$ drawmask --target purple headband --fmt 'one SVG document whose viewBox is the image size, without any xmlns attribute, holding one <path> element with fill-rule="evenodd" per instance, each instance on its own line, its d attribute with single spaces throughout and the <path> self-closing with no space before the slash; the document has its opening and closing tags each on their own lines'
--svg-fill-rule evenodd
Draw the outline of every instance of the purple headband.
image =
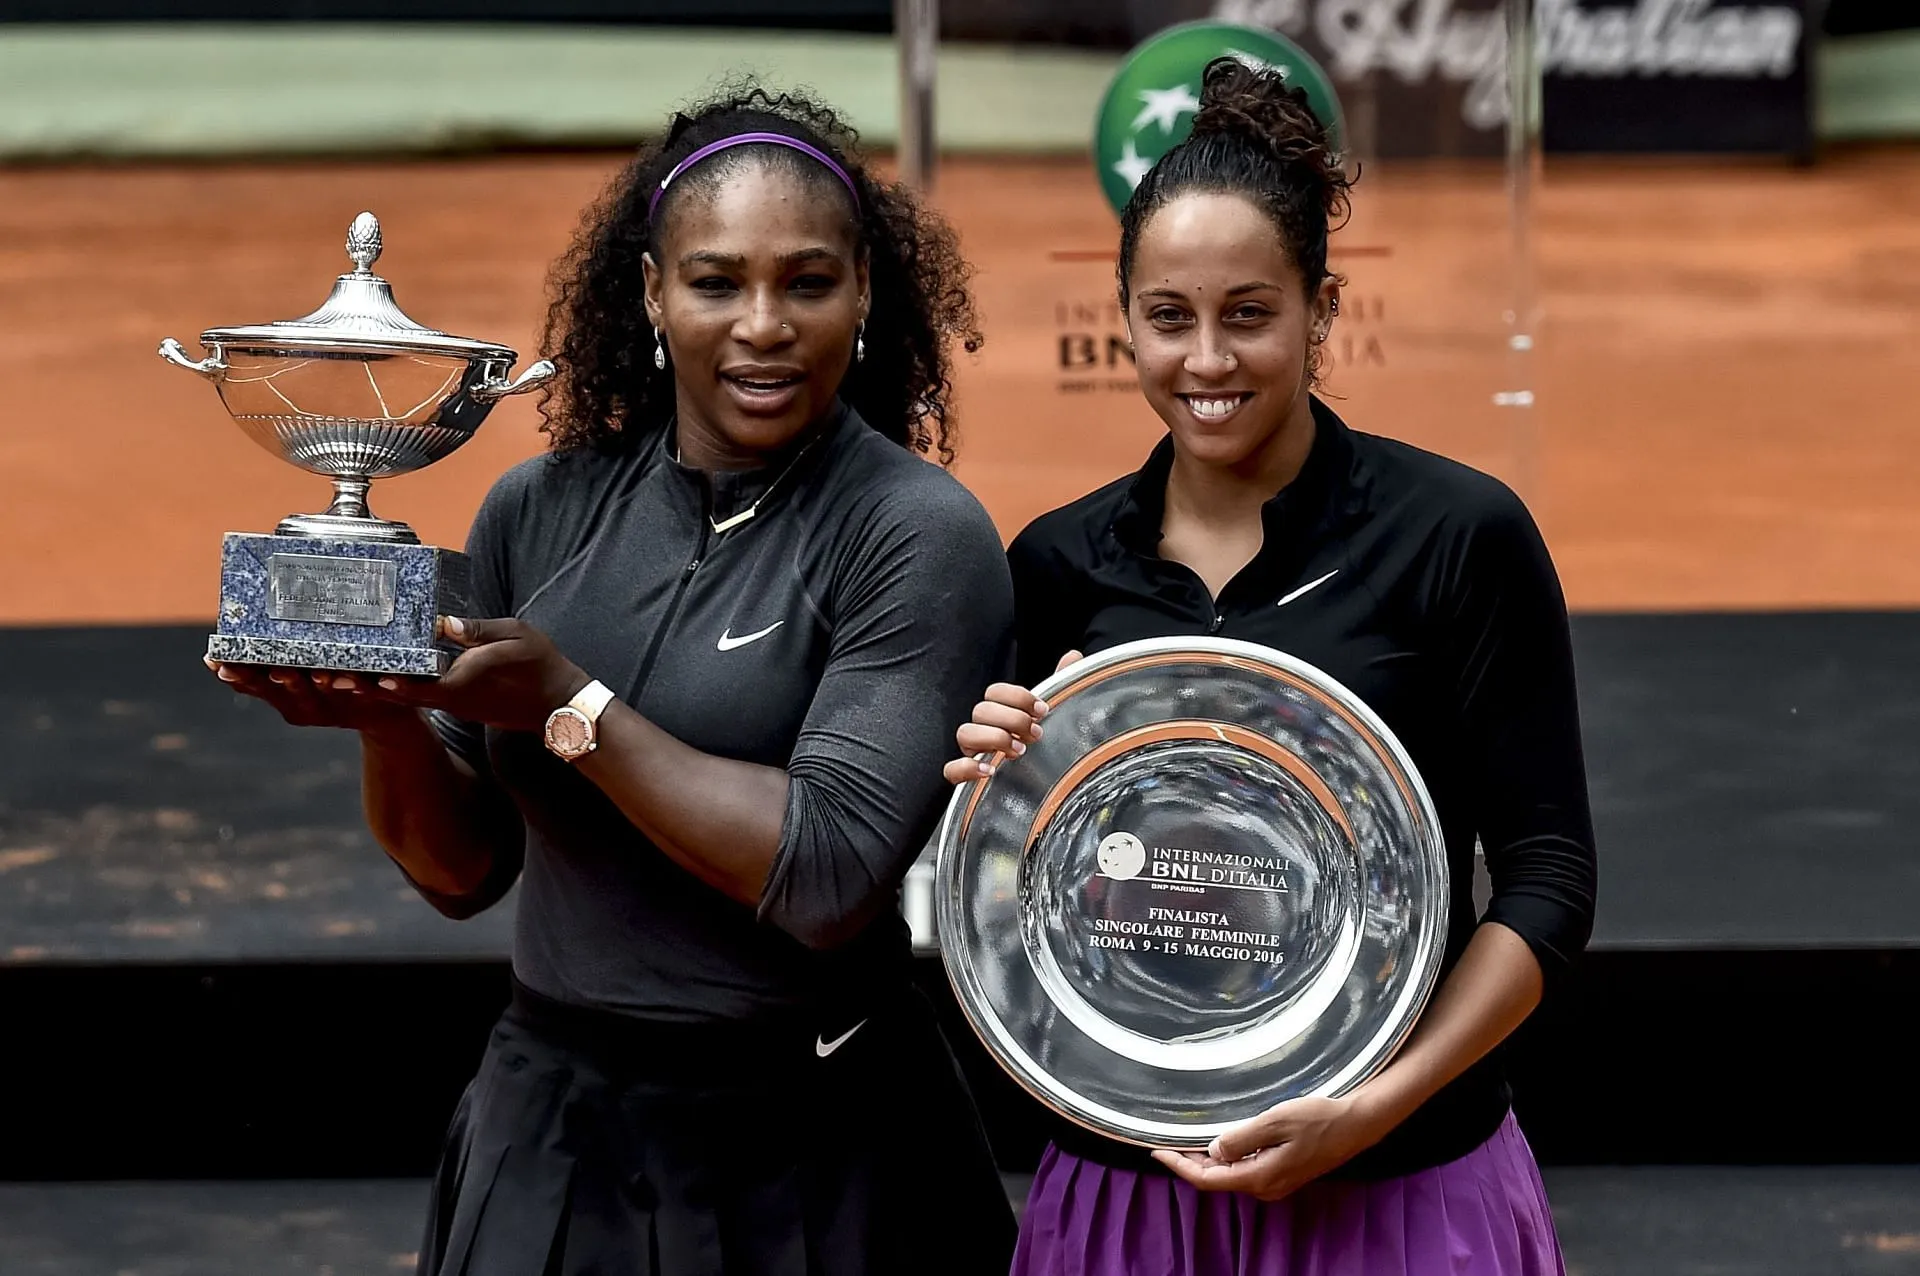
<svg viewBox="0 0 1920 1276">
<path fill-rule="evenodd" d="M 649 217 L 650 221 L 662 196 L 672 181 L 701 160 L 717 152 L 740 145 L 757 143 L 784 146 L 810 156 L 826 166 L 847 188 L 858 213 L 861 204 L 854 183 L 843 167 L 821 150 L 799 139 L 782 134 L 769 132 L 752 132 L 730 136 L 703 146 L 678 163 L 659 184 L 649 201 Z"/>
</svg>

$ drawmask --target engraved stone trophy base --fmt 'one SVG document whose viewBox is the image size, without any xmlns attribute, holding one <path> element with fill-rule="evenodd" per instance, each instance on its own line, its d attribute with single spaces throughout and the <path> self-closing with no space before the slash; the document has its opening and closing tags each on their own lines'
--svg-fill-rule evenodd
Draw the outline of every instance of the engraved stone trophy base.
<svg viewBox="0 0 1920 1276">
<path fill-rule="evenodd" d="M 207 656 L 222 663 L 307 668 L 349 672 L 434 676 L 444 673 L 459 649 L 436 637 L 438 615 L 465 616 L 471 609 L 471 562 L 464 553 L 428 545 L 228 532 L 223 541 L 221 600 L 217 632 L 209 637 Z"/>
</svg>

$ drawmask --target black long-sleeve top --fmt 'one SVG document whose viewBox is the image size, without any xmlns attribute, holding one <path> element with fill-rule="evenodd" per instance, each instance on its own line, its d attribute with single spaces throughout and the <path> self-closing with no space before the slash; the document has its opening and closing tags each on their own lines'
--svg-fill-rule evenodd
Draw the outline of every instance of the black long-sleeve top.
<svg viewBox="0 0 1920 1276">
<path fill-rule="evenodd" d="M 1407 748 L 1438 811 L 1451 868 L 1452 898 L 1442 977 L 1456 964 L 1480 922 L 1498 922 L 1520 935 L 1540 963 L 1550 993 L 1586 945 L 1593 920 L 1596 871 L 1566 607 L 1554 567 L 1526 506 L 1508 488 L 1484 474 L 1404 444 L 1351 430 L 1315 398 L 1316 439 L 1300 474 L 1265 505 L 1263 548 L 1214 598 L 1193 570 L 1157 555 L 1173 447 L 1164 439 L 1139 471 L 1032 522 L 1007 552 L 1015 589 L 1018 678 L 1029 687 L 1053 672 L 1061 655 L 1151 637 L 1215 635 L 1273 646 L 1324 670 L 1371 706 Z M 1511 1100 L 1497 1052 L 1466 1072 L 1344 1172 L 1365 1178 L 1406 1173 L 1462 1156 L 1495 1131 Z M 1113 1164 L 1151 1166 L 1137 1151 L 1060 1124 L 1055 1133 L 1063 1147 Z M 1477 917 L 1473 891 L 1475 839 L 1482 847 L 1492 889 L 1489 907 Z"/>
<path fill-rule="evenodd" d="M 515 800 L 526 825 L 523 853 L 506 857 L 475 896 L 433 902 L 456 917 L 490 906 L 519 878 L 513 962 L 519 980 L 553 999 L 652 1019 L 701 1020 L 783 1017 L 909 978 L 910 936 L 897 907 L 899 886 L 951 794 L 940 775 L 956 732 L 985 686 L 1010 668 L 1012 595 L 999 534 L 979 502 L 948 474 L 881 436 L 841 405 L 814 441 L 755 470 L 706 474 L 675 462 L 660 435 L 622 456 L 585 452 L 529 460 L 505 475 L 485 499 L 468 541 L 480 614 L 519 617 L 549 635 L 564 654 L 666 732 L 706 753 L 786 770 L 789 787 L 780 844 L 757 908 L 732 900 L 671 861 L 586 777 L 545 750 L 539 738 L 434 716 L 447 745 Z M 754 518 L 721 533 L 712 528 L 758 501 Z"/>
</svg>

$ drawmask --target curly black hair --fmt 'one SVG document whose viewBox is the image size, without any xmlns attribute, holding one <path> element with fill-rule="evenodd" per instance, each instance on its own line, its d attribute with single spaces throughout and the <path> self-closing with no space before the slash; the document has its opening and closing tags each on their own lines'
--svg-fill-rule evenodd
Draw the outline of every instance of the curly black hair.
<svg viewBox="0 0 1920 1276">
<path fill-rule="evenodd" d="M 657 250 L 661 230 L 647 210 L 652 194 L 675 165 L 705 144 L 743 132 L 776 132 L 802 140 L 832 156 L 850 175 L 858 194 L 856 245 L 868 258 L 870 298 L 863 359 L 850 369 L 839 393 L 872 428 L 891 440 L 950 464 L 955 454 L 947 344 L 958 339 L 970 353 L 983 343 L 969 289 L 970 272 L 951 229 L 901 185 L 880 182 L 857 154 L 858 134 L 830 108 L 793 91 L 777 93 L 745 80 L 674 116 L 663 138 L 639 151 L 589 210 L 572 247 L 557 267 L 544 342 L 559 370 L 539 405 L 553 450 L 627 451 L 665 424 L 674 410 L 673 372 L 653 366 L 654 335 L 646 314 L 643 254 Z M 747 161 L 785 166 L 852 210 L 845 186 L 824 166 L 785 147 L 748 144 L 718 154 L 676 180 L 658 207 L 658 222 L 667 222 L 687 189 L 707 188 Z"/>
<path fill-rule="evenodd" d="M 1256 68 L 1228 55 L 1210 61 L 1204 72 L 1199 108 L 1189 136 L 1158 159 L 1134 190 L 1123 212 L 1117 286 L 1123 311 L 1130 303 L 1130 276 L 1140 233 L 1155 212 L 1179 195 L 1192 191 L 1243 194 L 1266 214 L 1280 234 L 1311 299 L 1326 277 L 1345 282 L 1327 270 L 1328 235 L 1348 211 L 1351 180 L 1323 125 L 1312 112 L 1305 90 L 1289 86 L 1281 72 Z M 1322 351 L 1312 350 L 1312 379 L 1318 382 Z"/>
</svg>

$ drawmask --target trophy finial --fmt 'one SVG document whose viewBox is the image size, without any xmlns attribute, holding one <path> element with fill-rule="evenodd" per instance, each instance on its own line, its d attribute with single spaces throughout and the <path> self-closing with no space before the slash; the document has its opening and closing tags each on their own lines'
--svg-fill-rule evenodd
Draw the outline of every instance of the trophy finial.
<svg viewBox="0 0 1920 1276">
<path fill-rule="evenodd" d="M 363 274 L 370 273 L 372 265 L 382 253 L 382 239 L 379 221 L 370 211 L 363 211 L 354 219 L 347 236 L 347 251 L 355 265 L 357 273 Z"/>
</svg>

